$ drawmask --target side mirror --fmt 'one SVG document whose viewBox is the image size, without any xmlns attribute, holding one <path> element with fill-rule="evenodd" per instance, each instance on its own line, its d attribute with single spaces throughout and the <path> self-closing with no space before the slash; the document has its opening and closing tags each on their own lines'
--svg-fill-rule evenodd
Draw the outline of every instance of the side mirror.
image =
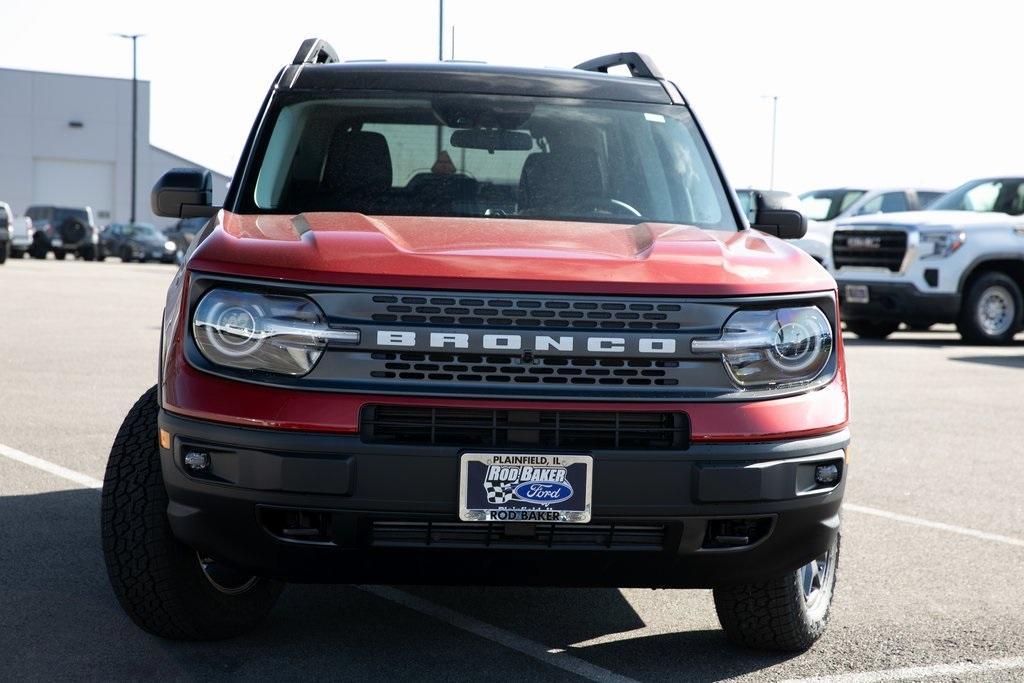
<svg viewBox="0 0 1024 683">
<path fill-rule="evenodd" d="M 807 226 L 807 221 L 804 215 L 798 210 L 798 200 L 787 193 L 766 191 L 755 193 L 755 204 L 756 210 L 753 228 L 783 239 L 800 239 L 806 234 Z"/>
<path fill-rule="evenodd" d="M 174 218 L 205 217 L 213 216 L 219 208 L 212 206 L 212 176 L 209 171 L 187 168 L 175 168 L 163 174 L 154 186 L 151 195 L 152 212 L 158 216 Z"/>
</svg>

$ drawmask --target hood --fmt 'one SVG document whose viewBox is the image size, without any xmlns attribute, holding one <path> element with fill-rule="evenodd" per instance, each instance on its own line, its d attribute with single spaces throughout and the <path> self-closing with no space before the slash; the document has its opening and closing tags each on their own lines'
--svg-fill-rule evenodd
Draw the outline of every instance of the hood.
<svg viewBox="0 0 1024 683">
<path fill-rule="evenodd" d="M 375 217 L 352 213 L 307 213 L 294 216 L 272 215 L 240 215 L 222 211 L 216 227 L 195 251 L 187 266 L 192 270 L 296 281 L 336 284 L 481 290 L 628 293 L 674 293 L 682 295 L 744 295 L 831 290 L 836 286 L 830 276 L 803 252 L 779 240 L 752 230 L 712 231 L 686 225 L 653 223 L 621 224 L 518 219 L 385 216 Z"/>
<path fill-rule="evenodd" d="M 936 211 L 921 211 L 868 215 L 842 220 L 836 225 L 837 229 L 862 225 L 933 228 L 951 227 L 962 228 L 1000 226 L 1024 226 L 1024 217 L 995 212 L 981 212 L 946 210 Z"/>
</svg>

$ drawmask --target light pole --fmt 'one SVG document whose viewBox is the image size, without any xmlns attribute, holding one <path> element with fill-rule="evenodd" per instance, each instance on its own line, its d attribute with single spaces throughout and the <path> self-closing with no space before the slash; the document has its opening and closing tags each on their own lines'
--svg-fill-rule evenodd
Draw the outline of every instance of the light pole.
<svg viewBox="0 0 1024 683">
<path fill-rule="evenodd" d="M 779 95 L 762 95 L 762 98 L 770 98 L 772 101 L 772 122 L 771 137 L 770 160 L 770 175 L 769 190 L 774 190 L 775 167 L 776 147 L 777 125 L 777 107 Z"/>
<path fill-rule="evenodd" d="M 130 208 L 130 223 L 134 224 L 136 220 L 136 202 L 137 168 L 138 122 L 137 108 L 138 104 L 137 51 L 137 40 L 144 34 L 117 34 L 118 37 L 132 40 L 132 135 L 131 158 L 131 185 Z"/>
</svg>

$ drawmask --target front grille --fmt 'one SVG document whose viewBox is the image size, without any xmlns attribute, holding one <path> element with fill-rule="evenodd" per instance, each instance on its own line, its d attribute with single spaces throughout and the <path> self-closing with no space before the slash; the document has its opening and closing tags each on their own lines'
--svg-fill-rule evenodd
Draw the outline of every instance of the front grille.
<svg viewBox="0 0 1024 683">
<path fill-rule="evenodd" d="M 836 268 L 849 267 L 865 267 L 884 268 L 894 272 L 900 272 L 907 249 L 907 232 L 899 230 L 837 230 L 833 237 L 833 261 Z"/>
<path fill-rule="evenodd" d="M 409 406 L 371 405 L 363 409 L 361 419 L 361 438 L 366 443 L 470 447 L 584 450 L 603 449 L 626 449 L 649 450 L 685 449 L 689 446 L 690 428 L 687 414 L 677 412 L 619 412 L 467 409 Z"/>
<path fill-rule="evenodd" d="M 682 328 L 678 318 L 683 309 L 681 304 L 673 303 L 584 300 L 571 301 L 520 297 L 502 298 L 455 296 L 377 295 L 372 300 L 382 309 L 372 315 L 372 321 L 379 323 L 393 323 L 450 325 L 462 327 L 517 327 L 614 330 L 677 330 Z"/>
<path fill-rule="evenodd" d="M 492 383 L 630 386 L 677 386 L 680 380 L 668 376 L 671 370 L 680 366 L 679 361 L 662 361 L 642 359 L 618 359 L 559 357 L 536 357 L 526 364 L 517 356 L 428 353 L 396 353 L 378 352 L 371 355 L 372 360 L 383 361 L 382 368 L 370 372 L 370 377 L 382 379 L 421 380 L 453 382 Z"/>
<path fill-rule="evenodd" d="M 400 547 L 550 549 L 629 550 L 660 551 L 664 546 L 666 530 L 664 525 L 528 524 L 508 524 L 493 522 L 438 523 L 434 522 L 395 522 L 373 521 L 371 529 L 369 545 L 376 547 Z"/>
</svg>

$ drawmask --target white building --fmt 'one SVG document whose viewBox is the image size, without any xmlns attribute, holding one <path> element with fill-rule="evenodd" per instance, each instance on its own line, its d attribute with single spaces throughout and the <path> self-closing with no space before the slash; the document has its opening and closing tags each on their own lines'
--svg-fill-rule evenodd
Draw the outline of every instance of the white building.
<svg viewBox="0 0 1024 683">
<path fill-rule="evenodd" d="M 19 216 L 31 204 L 50 204 L 68 206 L 92 206 L 97 225 L 130 220 L 132 120 L 132 80 L 0 69 L 0 201 L 8 202 Z M 149 81 L 138 81 L 138 125 L 136 221 L 166 225 L 173 221 L 153 216 L 150 206 L 150 189 L 162 173 L 173 167 L 201 167 L 197 164 L 149 144 Z M 214 203 L 223 202 L 228 178 L 214 172 Z"/>
</svg>

